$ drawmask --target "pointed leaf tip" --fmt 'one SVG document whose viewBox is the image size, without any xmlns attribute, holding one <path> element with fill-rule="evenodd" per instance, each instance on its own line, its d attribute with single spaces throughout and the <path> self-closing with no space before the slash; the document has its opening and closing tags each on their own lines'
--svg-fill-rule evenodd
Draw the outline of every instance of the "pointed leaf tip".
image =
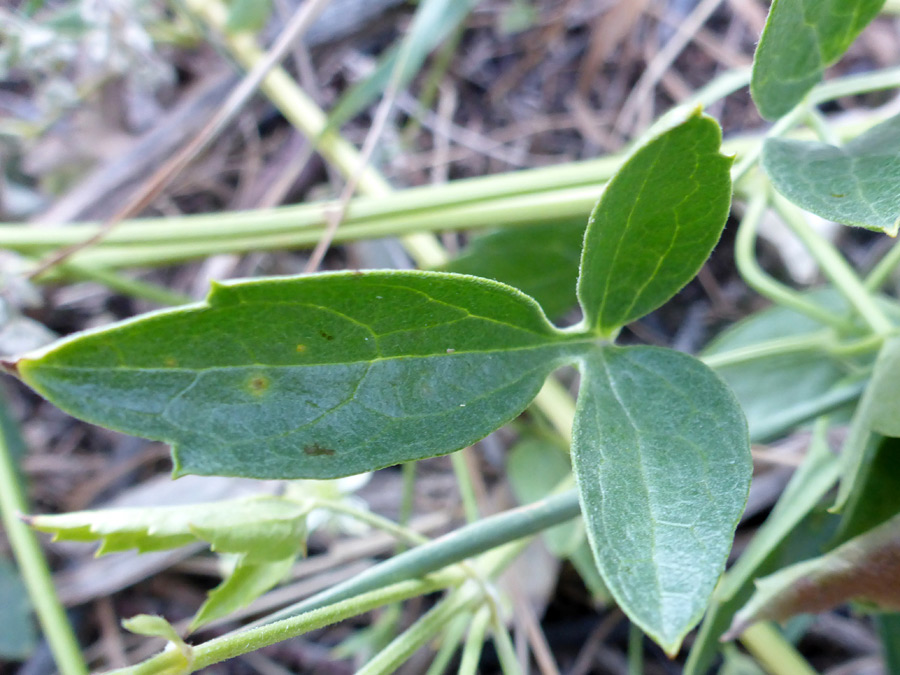
<svg viewBox="0 0 900 675">
<path fill-rule="evenodd" d="M 582 383 L 576 411 L 572 458 L 590 543 L 605 583 L 629 618 L 671 655 L 676 655 L 685 636 L 700 619 L 726 562 L 737 523 L 746 503 L 752 469 L 746 420 L 735 398 L 722 381 L 702 363 L 685 354 L 654 347 L 603 347 L 587 357 L 582 366 Z"/>
<path fill-rule="evenodd" d="M 731 202 L 731 159 L 721 154 L 721 130 L 715 120 L 697 111 L 684 122 L 663 133 L 636 151 L 609 182 L 591 216 L 585 235 L 577 292 L 588 328 L 606 336 L 664 304 L 697 274 L 718 240 L 727 220 Z"/>
</svg>

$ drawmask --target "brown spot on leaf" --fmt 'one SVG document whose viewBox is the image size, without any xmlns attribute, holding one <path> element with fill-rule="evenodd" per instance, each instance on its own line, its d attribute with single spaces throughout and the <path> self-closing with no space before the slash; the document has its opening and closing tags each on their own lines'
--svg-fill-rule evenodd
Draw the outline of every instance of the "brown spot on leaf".
<svg viewBox="0 0 900 675">
<path fill-rule="evenodd" d="M 296 353 L 301 353 L 305 352 L 307 348 L 306 345 L 302 344 L 297 344 L 296 349 Z"/>
<path fill-rule="evenodd" d="M 335 340 L 334 339 L 334 335 L 332 335 L 323 330 L 319 331 L 320 336 L 329 341 Z"/>
<path fill-rule="evenodd" d="M 260 395 L 266 391 L 270 385 L 270 381 L 266 376 L 258 375 L 250 379 L 248 384 L 251 392 L 256 395 Z"/>
<path fill-rule="evenodd" d="M 335 454 L 335 450 L 321 446 L 317 442 L 304 447 L 304 453 L 309 456 L 332 456 Z"/>
</svg>

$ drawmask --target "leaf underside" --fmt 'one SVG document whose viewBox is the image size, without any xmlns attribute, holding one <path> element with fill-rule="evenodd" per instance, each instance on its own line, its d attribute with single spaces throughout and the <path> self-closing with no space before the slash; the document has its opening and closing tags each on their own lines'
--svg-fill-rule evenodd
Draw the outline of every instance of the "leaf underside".
<svg viewBox="0 0 900 675">
<path fill-rule="evenodd" d="M 699 621 L 726 561 L 735 528 L 745 504 L 749 488 L 751 465 L 746 422 L 733 395 L 711 370 L 688 355 L 653 347 L 608 348 L 590 355 L 583 364 L 572 451 L 574 467 L 591 544 L 608 587 L 627 615 L 670 654 L 676 653 L 686 633 Z"/>
<path fill-rule="evenodd" d="M 720 155 L 721 131 L 716 121 L 702 115 L 695 115 L 637 150 L 609 183 L 591 216 L 585 235 L 578 289 L 578 296 L 588 326 L 607 334 L 661 306 L 694 277 L 708 257 L 719 238 L 728 216 L 731 200 L 730 158 Z"/>
<path fill-rule="evenodd" d="M 900 223 L 900 116 L 895 116 L 839 148 L 820 142 L 773 138 L 766 140 L 761 162 L 776 189 L 788 199 L 804 209 L 834 222 L 880 231 L 896 237 Z"/>
<path fill-rule="evenodd" d="M 214 287 L 206 304 L 144 317 L 65 341 L 39 355 L 20 359 L 16 364 L 21 378 L 46 398 L 74 416 L 124 432 L 172 443 L 177 475 L 189 473 L 269 478 L 333 478 L 454 451 L 473 443 L 517 416 L 536 395 L 547 375 L 577 352 L 584 337 L 566 336 L 551 326 L 534 300 L 505 285 L 472 277 L 420 272 L 331 273 L 305 278 L 264 279 Z"/>
<path fill-rule="evenodd" d="M 822 78 L 825 68 L 836 62 L 868 24 L 882 10 L 885 0 L 774 0 L 754 58 L 751 86 L 751 94 L 761 115 L 767 120 L 776 120 L 792 110 Z"/>
</svg>

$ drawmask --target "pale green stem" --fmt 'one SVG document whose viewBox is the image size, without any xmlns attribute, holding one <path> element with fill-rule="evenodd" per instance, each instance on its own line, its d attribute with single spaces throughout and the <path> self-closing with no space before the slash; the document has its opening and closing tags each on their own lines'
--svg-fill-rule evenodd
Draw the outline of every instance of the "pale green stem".
<svg viewBox="0 0 900 675">
<path fill-rule="evenodd" d="M 76 278 L 97 282 L 115 291 L 131 297 L 139 298 L 163 305 L 174 306 L 186 304 L 194 300 L 188 296 L 178 293 L 161 286 L 120 275 L 108 269 L 88 267 L 67 261 L 59 265 L 63 274 L 69 274 Z"/>
<path fill-rule="evenodd" d="M 512 640 L 501 618 L 496 613 L 493 617 L 493 625 L 492 636 L 500 664 L 502 675 L 522 675 L 522 668 L 517 656 L 515 650 Z"/>
<path fill-rule="evenodd" d="M 628 652 L 628 671 L 629 675 L 642 675 L 644 672 L 644 650 L 643 646 L 644 634 L 639 627 L 632 623 L 629 627 Z"/>
<path fill-rule="evenodd" d="M 458 614 L 474 607 L 481 601 L 480 594 L 474 591 L 470 585 L 456 590 L 421 617 L 408 629 L 396 638 L 360 670 L 355 675 L 391 675 L 416 651 L 432 639 Z"/>
<path fill-rule="evenodd" d="M 886 0 L 886 1 L 882 9 L 882 13 L 900 14 L 900 0 Z"/>
<path fill-rule="evenodd" d="M 890 334 L 894 329 L 892 322 L 888 319 L 871 294 L 866 288 L 856 273 L 835 247 L 812 228 L 798 207 L 779 195 L 774 194 L 774 205 L 792 231 L 801 241 L 813 257 L 818 262 L 824 273 L 875 333 L 879 335 Z"/>
<path fill-rule="evenodd" d="M 458 671 L 459 675 L 476 675 L 488 628 L 491 618 L 491 609 L 487 606 L 482 606 L 475 614 L 474 618 L 469 627 L 463 649 L 460 665 Z"/>
<path fill-rule="evenodd" d="M 705 355 L 700 358 L 709 367 L 716 369 L 742 364 L 759 359 L 797 353 L 825 351 L 834 339 L 832 330 L 824 330 L 811 334 L 778 338 L 723 352 Z"/>
<path fill-rule="evenodd" d="M 570 445 L 572 440 L 572 423 L 575 412 L 575 404 L 567 389 L 557 380 L 551 377 L 546 380 L 543 386 L 534 400 L 561 437 Z"/>
<path fill-rule="evenodd" d="M 842 331 L 846 330 L 850 327 L 847 320 L 824 309 L 783 284 L 770 277 L 758 264 L 754 248 L 758 226 L 768 207 L 768 194 L 766 189 L 759 189 L 750 200 L 740 224 L 735 243 L 735 259 L 739 272 L 748 285 L 765 297 L 780 305 L 793 309 L 822 323 Z"/>
<path fill-rule="evenodd" d="M 39 543 L 34 534 L 18 516 L 28 511 L 27 502 L 6 435 L 12 431 L 0 424 L 0 516 L 21 575 L 58 669 L 62 675 L 86 675 L 88 670 L 81 654 L 78 642 L 55 590 L 51 574 Z"/>
<path fill-rule="evenodd" d="M 135 666 L 114 671 L 118 675 L 162 675 L 175 672 L 181 675 L 197 671 L 219 662 L 277 643 L 358 615 L 382 606 L 433 592 L 461 582 L 463 578 L 457 573 L 444 573 L 422 579 L 404 581 L 317 609 L 301 615 L 241 632 L 224 635 L 192 648 L 190 662 L 185 669 L 184 656 L 179 650 L 170 649 Z"/>
<path fill-rule="evenodd" d="M 867 290 L 874 293 L 878 291 L 889 279 L 900 263 L 900 245 L 894 244 L 873 269 L 865 279 L 864 284 Z"/>
<path fill-rule="evenodd" d="M 472 523 L 477 521 L 480 517 L 480 511 L 474 486 L 470 476 L 466 458 L 463 453 L 472 451 L 468 448 L 451 454 L 450 459 L 459 490 L 464 512 L 467 522 Z"/>
<path fill-rule="evenodd" d="M 402 492 L 399 515 L 399 523 L 404 526 L 408 525 L 413 513 L 415 500 L 416 482 L 416 462 L 407 462 L 402 465 Z"/>
<path fill-rule="evenodd" d="M 817 675 L 816 671 L 808 663 L 771 623 L 760 622 L 747 629 L 740 638 L 741 642 L 748 651 L 763 667 L 770 675 Z"/>
<path fill-rule="evenodd" d="M 471 617 L 470 612 L 460 612 L 451 622 L 441 638 L 440 646 L 432 661 L 425 675 L 443 675 L 460 644 L 463 638 Z"/>
<path fill-rule="evenodd" d="M 345 501 L 314 498 L 310 501 L 317 507 L 336 513 L 342 513 L 370 526 L 393 535 L 401 541 L 411 545 L 420 545 L 429 541 L 428 538 L 414 531 L 387 518 L 383 517 L 368 510 L 355 507 Z"/>
<path fill-rule="evenodd" d="M 835 132 L 828 124 L 825 118 L 817 108 L 810 107 L 806 111 L 806 119 L 811 129 L 813 129 L 821 141 L 828 144 L 836 146 L 840 145 L 840 140 Z"/>
<path fill-rule="evenodd" d="M 496 548 L 500 545 L 530 536 L 578 516 L 580 509 L 577 491 L 571 490 L 522 507 L 518 507 L 464 526 L 383 562 L 351 579 L 336 585 L 312 597 L 295 604 L 261 620 L 267 622 L 275 621 L 307 612 L 401 580 L 416 578 Z"/>
</svg>

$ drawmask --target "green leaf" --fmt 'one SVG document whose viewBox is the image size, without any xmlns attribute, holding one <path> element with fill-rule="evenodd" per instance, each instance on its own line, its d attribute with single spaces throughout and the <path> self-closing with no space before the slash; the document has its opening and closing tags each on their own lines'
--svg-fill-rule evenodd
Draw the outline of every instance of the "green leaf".
<svg viewBox="0 0 900 675">
<path fill-rule="evenodd" d="M 878 527 L 849 541 L 826 555 L 788 567 L 757 581 L 757 591 L 744 608 L 737 614 L 726 639 L 736 637 L 752 624 L 762 620 L 783 621 L 797 614 L 823 612 L 852 600 L 864 602 L 892 610 L 900 610 L 900 516 L 896 516 Z"/>
<path fill-rule="evenodd" d="M 516 498 L 523 505 L 534 502 L 547 497 L 558 484 L 569 476 L 571 472 L 569 460 L 563 451 L 549 442 L 536 439 L 530 439 L 519 443 L 510 451 L 507 462 L 507 475 Z M 574 521 L 551 528 L 544 532 L 544 539 L 550 552 L 559 557 L 564 557 L 573 553 L 584 539 L 584 532 L 582 524 Z"/>
<path fill-rule="evenodd" d="M 769 121 L 777 119 L 793 109 L 822 77 L 825 69 L 837 61 L 871 20 L 880 12 L 885 0 L 774 0 L 761 38 L 754 57 L 751 92 L 760 114 Z"/>
<path fill-rule="evenodd" d="M 536 300 L 550 318 L 558 318 L 576 305 L 575 289 L 585 229 L 584 217 L 578 219 L 537 226 L 504 228 L 473 239 L 461 255 L 446 265 L 446 271 L 493 279 L 519 289 Z"/>
<path fill-rule="evenodd" d="M 870 414 L 871 418 L 870 424 L 873 431 L 882 435 L 892 437 L 900 437 L 900 339 L 894 338 L 888 342 L 879 357 L 870 385 L 873 389 Z"/>
<path fill-rule="evenodd" d="M 55 540 L 102 541 L 98 555 L 135 549 L 142 553 L 179 547 L 199 540 L 207 542 L 217 552 L 246 554 L 247 561 L 261 562 L 280 559 L 294 555 L 305 548 L 305 520 L 312 506 L 276 497 L 264 497 L 191 505 L 111 509 L 36 516 L 29 519 L 29 524 L 41 531 L 53 533 Z"/>
<path fill-rule="evenodd" d="M 586 357 L 582 365 L 582 383 L 576 411 L 572 457 L 589 538 L 602 575 L 615 599 L 633 622 L 671 654 L 676 653 L 686 633 L 699 621 L 726 561 L 734 531 L 747 498 L 751 469 L 747 424 L 736 400 L 721 380 L 703 364 L 688 355 L 653 347 L 604 347 Z"/>
<path fill-rule="evenodd" d="M 517 416 L 534 399 L 546 376 L 580 349 L 588 337 L 562 333 L 550 325 L 534 300 L 502 284 L 472 277 L 420 272 L 329 273 L 301 278 L 265 279 L 215 286 L 206 304 L 158 313 L 71 338 L 14 364 L 23 380 L 46 398 L 77 417 L 121 431 L 173 443 L 176 476 L 189 473 L 271 478 L 334 478 L 445 453 L 468 446 Z"/>
<path fill-rule="evenodd" d="M 839 148 L 821 142 L 774 138 L 767 139 L 763 147 L 762 164 L 776 189 L 792 202 L 810 212 L 832 221 L 883 232 L 895 237 L 900 227 L 900 114 L 878 125 Z"/>
<path fill-rule="evenodd" d="M 175 627 L 164 618 L 157 615 L 139 614 L 122 621 L 123 627 L 130 632 L 139 635 L 151 637 L 162 637 L 176 645 L 184 644 Z"/>
<path fill-rule="evenodd" d="M 26 589 L 14 564 L 0 556 L 0 627 L 0 661 L 27 660 L 36 646 L 37 638 L 31 614 L 31 606 Z"/>
<path fill-rule="evenodd" d="M 255 563 L 247 562 L 246 558 L 239 561 L 232 573 L 219 585 L 209 593 L 208 597 L 191 622 L 189 630 L 193 631 L 203 625 L 243 608 L 284 580 L 292 568 L 296 557 L 292 556 L 287 558 L 270 562 Z"/>
<path fill-rule="evenodd" d="M 900 354 L 900 337 L 894 337 L 885 341 L 877 356 L 872 377 L 866 388 L 854 413 L 842 450 L 842 478 L 833 510 L 839 513 L 856 492 L 868 465 L 877 451 L 880 440 L 880 436 L 872 430 L 876 417 L 881 424 L 890 427 L 891 421 L 883 419 L 892 406 L 888 399 L 896 389 L 895 382 L 897 375 L 896 367 Z"/>
<path fill-rule="evenodd" d="M 728 216 L 731 198 L 730 159 L 720 154 L 721 130 L 714 120 L 698 113 L 637 150 L 610 181 L 592 214 L 586 232 L 577 292 L 588 327 L 607 334 L 661 306 L 697 274 L 718 240 Z"/>
<path fill-rule="evenodd" d="M 819 350 L 775 355 L 721 367 L 715 369 L 735 393 L 747 417 L 751 436 L 757 442 L 765 441 L 784 433 L 806 415 L 811 403 L 840 386 L 853 373 L 850 365 L 825 355 Z M 824 325 L 789 308 L 774 305 L 735 324 L 719 336 L 704 349 L 703 356 L 713 356 L 783 338 L 797 338 L 814 335 L 826 329 Z M 841 296 L 832 290 L 807 294 L 808 298 L 837 314 L 846 312 L 846 305 Z M 866 362 L 852 364 L 857 367 L 865 367 Z"/>
</svg>

